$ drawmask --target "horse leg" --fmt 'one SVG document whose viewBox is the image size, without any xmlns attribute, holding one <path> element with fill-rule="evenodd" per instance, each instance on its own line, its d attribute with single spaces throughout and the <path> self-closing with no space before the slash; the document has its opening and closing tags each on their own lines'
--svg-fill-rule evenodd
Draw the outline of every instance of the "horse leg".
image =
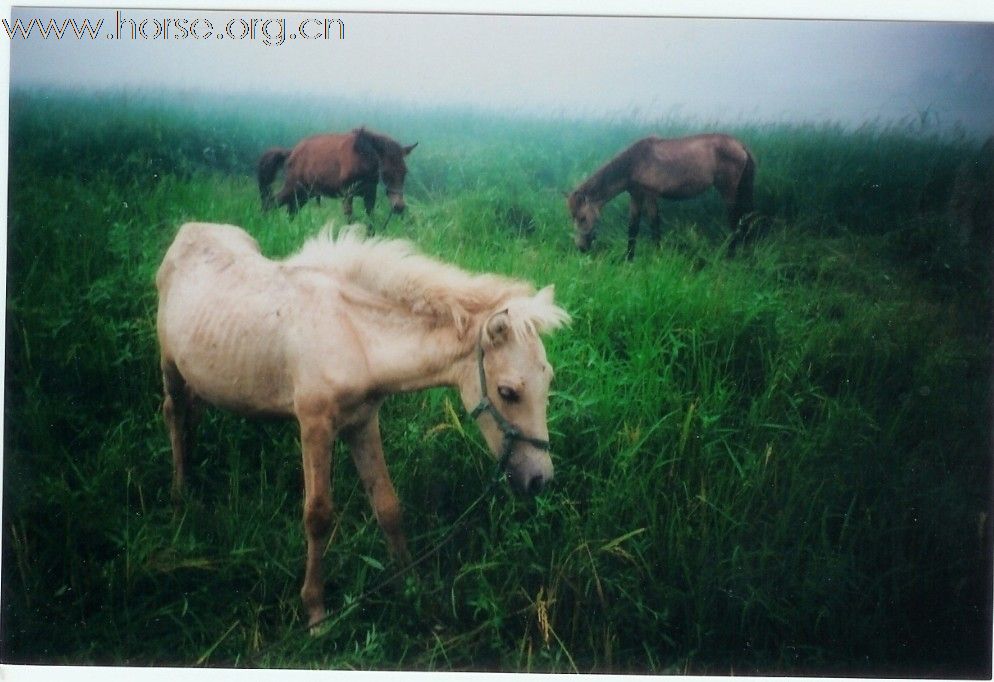
<svg viewBox="0 0 994 682">
<path fill-rule="evenodd" d="M 314 626 L 325 617 L 324 598 L 324 583 L 321 568 L 321 559 L 331 527 L 333 511 L 330 489 L 332 469 L 332 452 L 333 435 L 332 422 L 327 410 L 318 405 L 305 404 L 296 406 L 301 436 L 304 482 L 303 518 L 307 542 L 307 555 L 305 575 L 301 595 L 309 626 Z"/>
<path fill-rule="evenodd" d="M 373 211 L 375 206 L 376 192 L 376 184 L 362 186 L 359 190 L 363 202 L 368 224 L 367 236 L 375 236 L 375 222 L 373 219 Z"/>
<path fill-rule="evenodd" d="M 295 204 L 296 202 L 295 191 L 289 184 L 285 184 L 278 193 L 274 196 L 274 202 L 277 207 L 286 207 L 291 216 L 295 213 L 298 208 Z"/>
<path fill-rule="evenodd" d="M 286 205 L 291 220 L 306 202 L 309 196 L 307 190 L 297 187 L 288 184 L 284 186 L 276 196 L 276 204 L 281 207 Z"/>
<path fill-rule="evenodd" d="M 728 254 L 730 255 L 736 252 L 738 248 L 742 243 L 745 235 L 740 222 L 745 213 L 740 203 L 736 186 L 729 184 L 721 187 L 719 191 L 723 199 L 725 205 L 728 223 L 732 237 L 728 249 Z"/>
<path fill-rule="evenodd" d="M 733 237 L 730 247 L 730 253 L 734 250 L 748 238 L 751 227 L 748 220 L 742 221 L 754 210 L 755 161 L 746 151 L 746 157 L 742 166 L 736 175 L 736 179 L 722 192 L 728 212 L 728 218 Z"/>
<path fill-rule="evenodd" d="M 196 438 L 196 430 L 202 418 L 204 410 L 204 404 L 200 397 L 195 394 L 188 384 L 186 390 L 186 401 L 187 409 L 185 421 L 185 430 L 184 434 L 185 452 L 189 453 L 193 451 Z"/>
<path fill-rule="evenodd" d="M 300 209 L 307 201 L 310 195 L 308 191 L 299 188 L 294 191 L 291 203 L 289 207 L 289 214 L 292 219 Z"/>
<path fill-rule="evenodd" d="M 644 204 L 644 208 L 651 226 L 651 235 L 654 243 L 657 248 L 660 246 L 661 238 L 661 224 L 657 201 L 657 197 L 651 195 L 646 197 Z"/>
<path fill-rule="evenodd" d="M 366 214 L 371 218 L 372 217 L 376 199 L 376 185 L 374 184 L 364 188 L 362 192 L 362 197 Z"/>
<path fill-rule="evenodd" d="M 181 503 L 185 471 L 185 463 L 189 447 L 192 443 L 192 432 L 195 420 L 191 418 L 190 391 L 175 365 L 163 359 L 161 364 L 164 388 L 163 414 L 169 434 L 172 453 L 173 471 L 171 494 L 174 505 Z"/>
<path fill-rule="evenodd" d="M 353 214 L 353 195 L 350 193 L 345 193 L 342 204 L 343 210 L 346 220 L 351 223 Z"/>
<path fill-rule="evenodd" d="M 410 558 L 402 528 L 402 511 L 385 462 L 382 447 L 377 410 L 365 424 L 358 427 L 347 436 L 353 459 L 373 511 L 380 527 L 386 537 L 391 557 L 402 564 L 409 564 Z"/>
<path fill-rule="evenodd" d="M 627 260 L 631 262 L 634 258 L 635 243 L 639 227 L 641 212 L 642 197 L 631 194 L 629 209 L 628 240 L 626 256 Z"/>
</svg>

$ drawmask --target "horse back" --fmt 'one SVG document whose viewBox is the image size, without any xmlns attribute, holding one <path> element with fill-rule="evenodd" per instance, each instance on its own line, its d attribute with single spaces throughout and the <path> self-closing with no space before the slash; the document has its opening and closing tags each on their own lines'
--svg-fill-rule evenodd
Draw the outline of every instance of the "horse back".
<svg viewBox="0 0 994 682">
<path fill-rule="evenodd" d="M 183 338 L 192 334 L 205 338 L 205 328 L 224 316 L 228 325 L 241 325 L 246 331 L 264 295 L 274 299 L 279 290 L 277 264 L 262 256 L 256 241 L 241 229 L 231 225 L 188 223 L 181 227 L 166 254 L 156 276 L 159 304 L 159 340 Z"/>
<path fill-rule="evenodd" d="M 714 134 L 709 136 L 711 140 L 718 163 L 727 163 L 732 165 L 738 169 L 745 167 L 752 158 L 750 152 L 743 142 L 734 137 L 724 134 Z"/>
<path fill-rule="evenodd" d="M 163 365 L 174 366 L 194 393 L 209 403 L 245 415 L 292 416 L 298 397 L 310 395 L 332 396 L 361 393 L 369 379 L 360 369 L 365 366 L 365 353 L 352 324 L 349 308 L 344 304 L 341 291 L 345 284 L 333 273 L 320 268 L 270 260 L 262 255 L 255 240 L 239 228 L 226 225 L 184 224 L 165 257 L 158 274 L 159 302 L 157 328 Z"/>
<path fill-rule="evenodd" d="M 641 140 L 632 146 L 633 159 L 631 165 L 633 183 L 656 193 L 665 198 L 686 198 L 696 196 L 712 186 L 736 182 L 750 158 L 749 152 L 741 142 L 728 135 L 716 133 L 697 135 L 674 139 L 652 137 Z"/>
<path fill-rule="evenodd" d="M 180 227 L 156 274 L 156 284 L 160 297 L 167 293 L 177 270 L 188 269 L 196 264 L 209 265 L 220 270 L 227 267 L 238 258 L 248 256 L 262 258 L 258 244 L 250 235 L 240 228 L 230 225 L 203 223 L 186 223 Z"/>
<path fill-rule="evenodd" d="M 287 414 L 292 409 L 293 387 L 290 368 L 285 362 L 286 350 L 285 316 L 290 312 L 278 264 L 262 256 L 254 239 L 242 230 L 234 226 L 190 223 L 182 227 L 167 252 L 156 278 L 159 297 L 157 328 L 163 363 L 175 366 L 193 391 L 208 402 L 240 413 Z"/>
<path fill-rule="evenodd" d="M 297 183 L 321 188 L 327 191 L 335 191 L 357 180 L 364 179 L 376 179 L 375 159 L 371 160 L 360 154 L 356 149 L 356 131 L 342 134 L 322 134 L 309 137 L 301 141 L 295 146 L 286 162 L 287 178 Z"/>
</svg>

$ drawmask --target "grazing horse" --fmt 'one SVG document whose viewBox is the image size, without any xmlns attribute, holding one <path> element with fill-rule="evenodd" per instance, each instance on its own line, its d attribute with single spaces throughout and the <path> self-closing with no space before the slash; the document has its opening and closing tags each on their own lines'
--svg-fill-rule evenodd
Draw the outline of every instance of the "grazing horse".
<svg viewBox="0 0 994 682">
<path fill-rule="evenodd" d="M 568 195 L 568 207 L 574 221 L 574 242 L 582 252 L 590 248 L 602 205 L 625 190 L 630 194 L 627 258 L 632 261 L 642 211 L 646 212 L 651 222 L 653 239 L 658 243 L 661 235 L 657 199 L 682 199 L 694 197 L 714 186 L 724 200 L 733 237 L 731 248 L 735 249 L 744 234 L 739 224 L 741 218 L 752 209 L 755 164 L 750 152 L 739 140 L 724 134 L 707 134 L 675 139 L 648 137 L 637 141 L 605 164 Z"/>
<path fill-rule="evenodd" d="M 362 197 L 367 215 L 371 215 L 375 204 L 377 184 L 382 179 L 394 213 L 401 213 L 405 207 L 403 188 L 407 169 L 404 159 L 417 145 L 402 146 L 389 137 L 360 128 L 344 134 L 326 134 L 311 136 L 301 141 L 292 149 L 272 148 L 264 152 L 258 161 L 257 174 L 263 210 L 268 210 L 276 206 L 286 206 L 291 218 L 310 197 L 343 197 L 343 209 L 347 220 L 352 218 L 352 198 L 357 195 Z M 285 165 L 284 185 L 274 198 L 270 190 L 278 170 Z"/>
<path fill-rule="evenodd" d="M 347 444 L 391 555 L 402 562 L 410 560 L 401 524 L 401 508 L 388 472 L 380 439 L 379 410 L 387 395 L 437 386 L 455 386 L 516 492 L 536 495 L 553 476 L 545 414 L 552 372 L 539 335 L 569 322 L 569 315 L 554 304 L 552 286 L 537 292 L 526 282 L 488 274 L 475 275 L 416 253 L 407 241 L 366 239 L 349 227 L 335 239 L 328 230 L 308 241 L 298 253 L 280 262 L 265 258 L 253 238 L 235 226 L 189 223 L 181 227 L 156 274 L 159 299 L 157 328 L 165 393 L 163 411 L 172 447 L 174 500 L 181 500 L 185 463 L 201 404 L 207 403 L 246 415 L 271 415 L 296 419 L 300 432 L 304 475 L 303 522 L 307 540 L 306 570 L 301 594 L 309 625 L 314 626 L 325 615 L 321 561 L 334 516 L 330 488 L 333 442 L 340 436 Z"/>
</svg>

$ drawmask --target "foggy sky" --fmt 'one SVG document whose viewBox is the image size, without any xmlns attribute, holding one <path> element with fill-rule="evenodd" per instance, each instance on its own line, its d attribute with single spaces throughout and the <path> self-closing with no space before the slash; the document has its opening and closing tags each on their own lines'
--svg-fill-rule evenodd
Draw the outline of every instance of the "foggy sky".
<svg viewBox="0 0 994 682">
<path fill-rule="evenodd" d="M 440 15 L 368 13 L 269 13 L 231 9 L 215 12 L 145 10 L 85 11 L 67 8 L 45 11 L 14 8 L 11 18 L 104 19 L 103 34 L 113 33 L 118 17 L 126 39 L 11 40 L 11 86 L 39 85 L 81 88 L 142 88 L 273 93 L 299 92 L 422 104 L 465 105 L 509 111 L 590 116 L 618 115 L 656 118 L 674 114 L 706 122 L 769 121 L 831 121 L 854 126 L 868 120 L 903 120 L 928 112 L 946 126 L 958 122 L 979 135 L 994 133 L 994 24 L 836 21 Z M 133 21 L 192 21 L 198 18 L 211 22 L 210 38 L 177 38 L 175 27 L 169 39 L 129 40 Z M 311 33 L 322 18 L 343 20 L 346 39 L 290 40 L 305 18 Z M 238 36 L 256 18 L 256 39 L 217 38 L 231 21 Z M 269 40 L 258 30 L 267 19 Z M 145 24 L 149 34 L 157 30 L 154 23 Z M 209 33 L 203 20 L 198 35 Z"/>
</svg>

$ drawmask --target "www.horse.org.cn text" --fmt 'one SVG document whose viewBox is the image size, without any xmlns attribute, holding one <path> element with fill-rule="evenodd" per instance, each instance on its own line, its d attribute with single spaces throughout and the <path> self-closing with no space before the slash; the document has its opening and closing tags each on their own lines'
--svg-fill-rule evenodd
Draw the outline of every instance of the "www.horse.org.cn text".
<svg viewBox="0 0 994 682">
<path fill-rule="evenodd" d="M 102 18 L 98 19 L 69 17 L 60 21 L 52 18 L 44 20 L 38 18 L 2 20 L 5 33 L 10 40 L 26 40 L 36 36 L 44 40 L 54 39 L 144 41 L 171 40 L 247 40 L 258 41 L 267 46 L 280 46 L 289 41 L 345 40 L 345 24 L 341 18 L 309 17 L 294 23 L 284 18 L 236 17 L 223 22 L 211 20 L 205 17 L 146 17 L 132 18 L 117 10 L 114 14 L 113 27 Z"/>
</svg>

